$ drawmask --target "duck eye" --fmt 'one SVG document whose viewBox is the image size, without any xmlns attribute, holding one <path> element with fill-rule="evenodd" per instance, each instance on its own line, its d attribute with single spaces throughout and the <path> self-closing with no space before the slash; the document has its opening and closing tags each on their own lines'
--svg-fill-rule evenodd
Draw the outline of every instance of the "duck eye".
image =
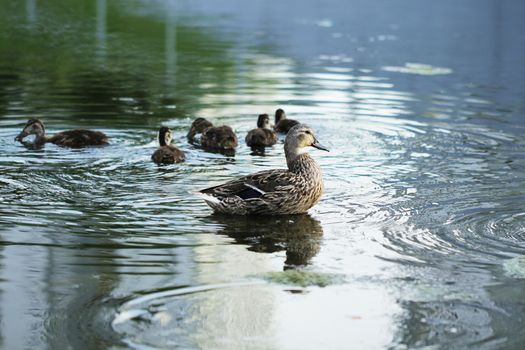
<svg viewBox="0 0 525 350">
<path fill-rule="evenodd" d="M 308 130 L 306 130 L 305 132 L 306 134 L 310 134 L 312 133 Z"/>
</svg>

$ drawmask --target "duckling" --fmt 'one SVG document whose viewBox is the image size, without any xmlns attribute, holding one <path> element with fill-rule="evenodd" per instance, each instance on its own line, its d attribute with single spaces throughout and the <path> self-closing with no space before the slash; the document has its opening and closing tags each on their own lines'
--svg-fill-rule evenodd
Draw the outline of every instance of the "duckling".
<svg viewBox="0 0 525 350">
<path fill-rule="evenodd" d="M 100 145 L 104 145 L 108 144 L 108 137 L 102 132 L 83 129 L 78 129 L 60 132 L 52 136 L 45 135 L 45 127 L 42 121 L 38 119 L 30 119 L 26 124 L 22 131 L 15 139 L 15 141 L 23 142 L 23 139 L 27 136 L 32 134 L 36 135 L 34 142 L 35 145 L 40 146 L 49 142 L 57 145 L 75 148 L 86 146 Z"/>
<path fill-rule="evenodd" d="M 221 126 L 219 127 L 213 127 L 209 128 L 202 134 L 201 141 L 201 146 L 206 149 L 232 150 L 236 148 L 238 144 L 237 138 L 231 127 L 227 126 Z"/>
<path fill-rule="evenodd" d="M 316 161 L 309 154 L 305 153 L 304 148 L 311 146 L 321 150 L 329 150 L 318 142 L 311 128 L 303 124 L 299 124 L 291 128 L 285 139 L 284 148 L 288 169 L 276 169 L 259 172 L 230 181 L 220 185 L 201 190 L 197 194 L 204 198 L 205 202 L 216 212 L 225 214 L 246 215 L 256 214 L 263 215 L 280 215 L 304 213 L 319 201 L 324 189 L 324 184 L 321 169 Z"/>
<path fill-rule="evenodd" d="M 195 137 L 197 134 L 201 134 L 207 129 L 214 126 L 213 125 L 213 124 L 204 118 L 198 118 L 193 121 L 189 131 L 187 135 L 188 142 L 191 144 L 195 144 L 198 143 Z"/>
<path fill-rule="evenodd" d="M 277 143 L 278 137 L 276 132 L 271 129 L 270 121 L 268 114 L 261 114 L 258 118 L 257 125 L 258 129 L 253 129 L 249 131 L 245 139 L 247 145 L 253 149 L 251 150 L 264 150 L 264 147 L 269 147 Z"/>
<path fill-rule="evenodd" d="M 158 138 L 160 146 L 152 155 L 151 158 L 155 163 L 160 164 L 170 164 L 182 162 L 185 160 L 185 156 L 183 152 L 173 145 L 170 144 L 172 139 L 172 131 L 167 127 L 162 126 L 159 131 Z"/>
<path fill-rule="evenodd" d="M 280 108 L 276 110 L 275 115 L 275 123 L 274 130 L 277 132 L 287 134 L 290 129 L 294 126 L 300 124 L 298 121 L 286 118 L 286 114 L 284 110 Z"/>
<path fill-rule="evenodd" d="M 238 145 L 237 137 L 230 126 L 224 126 L 216 127 L 209 121 L 203 118 L 197 118 L 192 124 L 187 136 L 188 140 L 191 144 L 198 144 L 195 138 L 197 134 L 201 133 L 200 144 L 201 147 L 208 150 L 234 150 Z"/>
</svg>

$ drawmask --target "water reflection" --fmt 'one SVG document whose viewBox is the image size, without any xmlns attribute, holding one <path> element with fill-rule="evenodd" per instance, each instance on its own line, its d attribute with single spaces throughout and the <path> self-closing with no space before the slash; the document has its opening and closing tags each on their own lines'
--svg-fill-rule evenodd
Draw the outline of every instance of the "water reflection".
<svg viewBox="0 0 525 350">
<path fill-rule="evenodd" d="M 105 67 L 106 52 L 106 48 L 107 44 L 106 41 L 107 35 L 106 31 L 107 13 L 107 5 L 106 0 L 97 0 L 96 5 L 96 36 L 95 34 L 96 42 L 96 56 L 101 68 Z"/>
<path fill-rule="evenodd" d="M 172 97 L 173 91 L 172 91 L 176 86 L 177 53 L 176 46 L 177 48 L 177 40 L 176 17 L 177 12 L 176 8 L 166 11 L 165 28 L 165 56 L 166 66 L 165 71 L 166 91 L 166 95 Z M 173 6 L 176 6 L 176 2 L 173 2 Z M 177 107 L 175 106 L 169 106 L 172 107 Z"/>
<path fill-rule="evenodd" d="M 406 348 L 430 346 L 510 347 L 523 345 L 523 272 L 508 276 L 501 265 L 525 252 L 523 107 L 523 80 L 525 46 L 513 33 L 523 32 L 523 2 L 512 0 L 501 4 L 446 1 L 432 4 L 432 21 L 428 21 L 428 3 L 382 1 L 379 7 L 357 0 L 351 13 L 343 0 L 320 6 L 317 2 L 291 3 L 254 2 L 248 8 L 236 0 L 213 2 L 70 0 L 66 9 L 59 0 L 39 1 L 9 2 L 0 21 L 0 211 L 1 248 L 0 283 L 2 324 L 0 330 L 3 348 L 119 347 L 121 337 L 127 346 L 239 348 L 322 348 L 361 344 L 366 348 Z M 232 159 L 189 147 L 183 138 L 193 118 L 203 117 L 232 126 L 240 138 L 253 128 L 253 115 L 271 112 L 283 105 L 292 117 L 310 124 L 333 151 L 327 155 L 313 153 L 325 172 L 326 193 L 311 215 L 258 219 L 210 217 L 210 209 L 188 193 L 259 170 L 285 167 L 282 145 L 267 149 L 264 157 L 252 157 L 243 142 Z M 114 140 L 105 149 L 64 150 L 53 145 L 37 150 L 23 148 L 12 140 L 27 117 L 43 117 L 53 131 L 84 127 L 103 130 Z M 263 282 L 257 275 L 293 268 L 346 275 L 347 285 L 308 288 L 301 294 L 288 293 L 288 287 Z M 159 169 L 148 160 L 156 145 L 154 133 L 162 123 L 174 128 L 177 143 L 188 155 L 186 163 Z M 140 315 L 110 327 L 116 312 L 136 311 Z M 451 74 L 435 75 L 437 66 Z M 479 42 L 480 32 L 490 39 Z"/>
<path fill-rule="evenodd" d="M 27 21 L 30 26 L 34 24 L 37 18 L 37 11 L 36 0 L 26 0 L 26 15 Z"/>
<path fill-rule="evenodd" d="M 284 263 L 284 268 L 305 265 L 309 264 L 313 257 L 319 252 L 321 241 L 323 234 L 323 230 L 320 222 L 309 215 L 297 215 L 277 217 L 234 217 L 222 215 L 212 215 L 209 220 L 222 226 L 216 233 L 233 238 L 236 244 L 248 245 L 247 249 L 251 251 L 262 253 L 272 253 L 284 250 L 286 253 L 286 259 Z"/>
<path fill-rule="evenodd" d="M 274 348 L 281 342 L 272 335 L 277 320 L 283 320 L 280 314 L 287 311 L 282 306 L 280 289 L 267 284 L 256 274 L 278 269 L 288 268 L 311 263 L 313 257 L 318 253 L 323 232 L 320 222 L 308 215 L 287 216 L 279 218 L 253 218 L 213 215 L 201 219 L 201 225 L 205 225 L 212 234 L 202 234 L 195 238 L 200 243 L 194 250 L 193 259 L 199 264 L 192 284 L 156 289 L 142 289 L 134 299 L 128 299 L 121 304 L 112 322 L 113 329 L 126 337 L 125 341 L 131 346 L 140 348 L 145 345 L 158 346 L 173 345 L 204 348 L 225 348 L 232 342 L 241 347 L 253 345 L 254 339 L 262 347 Z M 278 254 L 258 254 L 263 253 L 276 253 L 286 251 L 285 260 Z M 267 255 L 274 256 L 273 262 L 268 261 Z"/>
</svg>

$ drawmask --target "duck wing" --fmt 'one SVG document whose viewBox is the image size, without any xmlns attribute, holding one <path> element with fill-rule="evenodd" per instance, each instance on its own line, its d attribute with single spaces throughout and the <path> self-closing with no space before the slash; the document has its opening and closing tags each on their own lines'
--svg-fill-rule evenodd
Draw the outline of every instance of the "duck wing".
<svg viewBox="0 0 525 350">
<path fill-rule="evenodd" d="M 185 156 L 183 152 L 174 146 L 172 145 L 163 146 L 158 148 L 153 154 L 151 158 L 155 163 L 160 164 L 171 164 L 181 162 L 185 160 Z"/>
<path fill-rule="evenodd" d="M 266 135 L 263 129 L 259 128 L 257 128 L 249 131 L 245 139 L 247 146 L 252 147 L 261 146 L 265 146 L 266 144 Z"/>
<path fill-rule="evenodd" d="M 264 131 L 266 135 L 267 146 L 272 146 L 277 143 L 278 139 L 278 136 L 276 132 L 272 130 L 268 129 L 264 129 Z"/>
<path fill-rule="evenodd" d="M 288 186 L 293 185 L 293 177 L 296 175 L 285 169 L 275 169 L 256 173 L 230 181 L 220 185 L 201 190 L 200 193 L 210 195 L 221 200 L 228 197 L 237 196 L 245 200 L 247 199 L 258 198 L 270 192 L 285 191 L 291 187 Z"/>
<path fill-rule="evenodd" d="M 275 125 L 274 130 L 277 132 L 286 133 L 294 126 L 298 124 L 300 124 L 301 123 L 297 121 L 292 119 L 282 119 Z"/>
<path fill-rule="evenodd" d="M 256 129 L 250 130 L 245 139 L 246 143 L 249 147 L 266 147 L 274 145 L 278 141 L 278 137 L 275 131 L 268 129 L 258 128 Z"/>
</svg>

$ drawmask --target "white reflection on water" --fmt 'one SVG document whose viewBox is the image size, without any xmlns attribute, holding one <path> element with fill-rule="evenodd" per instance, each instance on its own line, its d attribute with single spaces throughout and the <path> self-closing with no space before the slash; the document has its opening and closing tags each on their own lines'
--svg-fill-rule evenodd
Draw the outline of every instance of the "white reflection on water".
<svg viewBox="0 0 525 350">
<path fill-rule="evenodd" d="M 106 57 L 107 45 L 107 30 L 106 26 L 107 20 L 107 5 L 106 0 L 96 0 L 96 31 L 95 35 L 96 43 L 96 56 L 102 66 L 104 66 Z"/>
<path fill-rule="evenodd" d="M 177 31 L 176 26 L 177 22 L 176 19 L 177 11 L 176 6 L 176 2 L 172 3 L 173 8 L 166 12 L 165 25 L 165 53 L 166 69 L 165 73 L 166 85 L 166 95 L 171 96 L 176 85 L 177 54 Z"/>
<path fill-rule="evenodd" d="M 37 11 L 36 0 L 26 0 L 26 18 L 29 25 L 32 25 L 36 22 L 37 18 Z"/>
<path fill-rule="evenodd" d="M 99 346 L 96 338 L 109 331 L 111 321 L 124 342 L 139 347 L 250 347 L 255 342 L 266 348 L 339 347 L 356 344 L 371 348 L 477 344 L 494 339 L 522 339 L 520 284 L 510 278 L 508 267 L 521 268 L 512 258 L 523 255 L 524 224 L 521 203 L 523 199 L 523 149 L 519 102 L 497 104 L 497 90 L 461 83 L 460 73 L 428 76 L 436 66 L 409 66 L 419 74 L 380 70 L 384 65 L 399 67 L 406 53 L 377 36 L 384 28 L 364 36 L 364 43 L 351 30 L 338 27 L 354 23 L 316 14 L 319 9 L 306 2 L 294 11 L 273 11 L 271 2 L 257 2 L 243 9 L 242 23 L 263 23 L 246 29 L 222 14 L 229 11 L 224 3 L 193 2 L 178 6 L 191 8 L 173 19 L 174 2 L 148 1 L 131 15 L 98 0 L 94 18 L 89 17 L 88 43 L 99 37 L 95 51 L 88 45 L 90 60 L 109 37 L 117 55 L 104 55 L 105 71 L 92 71 L 84 66 L 40 67 L 42 74 L 13 74 L 5 69 L 5 116 L 0 133 L 3 166 L 0 176 L 2 236 L 2 316 L 16 320 L 2 327 L 3 344 L 13 347 L 31 347 L 46 336 L 50 348 Z M 305 224 L 274 222 L 257 231 L 255 224 L 215 219 L 207 206 L 188 193 L 258 170 L 285 167 L 282 143 L 268 150 L 266 157 L 252 157 L 242 142 L 234 159 L 202 152 L 186 144 L 184 135 L 192 118 L 201 116 L 232 125 L 241 137 L 254 126 L 257 113 L 270 113 L 283 106 L 291 117 L 311 124 L 332 153 L 310 151 L 325 171 L 326 193 Z M 112 145 L 102 149 L 66 150 L 50 145 L 41 150 L 26 149 L 12 141 L 28 114 L 40 114 L 50 121 L 49 132 L 91 124 L 93 120 L 112 137 Z M 267 284 L 256 274 L 291 269 L 346 275 L 345 284 L 320 288 Z M 155 133 L 160 123 L 174 128 L 177 144 L 187 152 L 188 162 L 158 169 L 148 158 L 156 146 Z M 128 17 L 156 33 L 152 35 L 130 31 Z M 299 15 L 313 22 L 289 20 L 304 7 L 314 13 Z M 112 22 L 110 37 L 105 22 L 115 12 L 125 20 Z M 285 17 L 278 29 L 259 19 Z M 333 31 L 312 23 L 324 18 L 330 20 Z M 454 60 L 456 53 L 448 55 L 455 72 L 465 72 Z M 335 47 L 328 42 L 333 33 L 343 33 Z M 16 339 L 15 326 L 30 338 Z M 453 16 L 460 5 L 454 3 L 447 14 Z M 498 92 L 506 96 L 520 88 Z M 405 43 L 406 33 L 394 36 Z M 220 16 L 201 16 L 215 10 Z M 322 46 L 310 45 L 314 36 Z M 476 79 L 485 80 L 485 70 Z M 140 36 L 148 45 L 135 40 Z"/>
</svg>

